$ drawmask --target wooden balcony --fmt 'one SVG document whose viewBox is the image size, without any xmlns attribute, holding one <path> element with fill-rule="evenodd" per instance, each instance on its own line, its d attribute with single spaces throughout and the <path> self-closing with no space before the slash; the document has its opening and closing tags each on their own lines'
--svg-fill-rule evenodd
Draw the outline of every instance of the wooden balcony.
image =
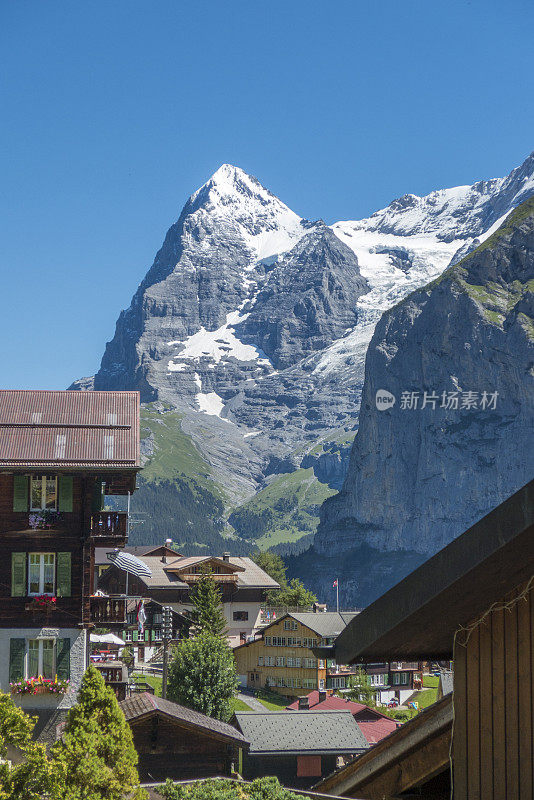
<svg viewBox="0 0 534 800">
<path fill-rule="evenodd" d="M 121 625 L 126 625 L 126 598 L 122 597 L 108 597 L 92 596 L 90 599 L 90 606 L 91 622 L 96 625 L 100 626 Z"/>
<path fill-rule="evenodd" d="M 121 542 L 125 543 L 127 539 L 127 514 L 124 512 L 101 511 L 92 515 L 90 523 L 90 535 L 97 545 L 107 546 L 108 542 L 112 547 L 113 544 L 120 545 Z"/>
</svg>

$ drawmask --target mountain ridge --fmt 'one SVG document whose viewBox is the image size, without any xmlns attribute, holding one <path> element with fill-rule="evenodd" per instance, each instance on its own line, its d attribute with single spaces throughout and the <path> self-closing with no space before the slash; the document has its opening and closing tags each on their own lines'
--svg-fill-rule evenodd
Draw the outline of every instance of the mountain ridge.
<svg viewBox="0 0 534 800">
<path fill-rule="evenodd" d="M 534 190 L 534 153 L 506 177 L 432 193 L 423 198 L 408 194 L 364 220 L 327 225 L 302 219 L 253 177 L 231 165 L 224 165 L 189 198 L 126 310 L 122 311 L 96 377 L 76 381 L 71 388 L 139 388 L 143 402 L 178 411 L 181 431 L 188 438 L 224 496 L 228 513 L 252 500 L 278 476 L 312 468 L 321 485 L 339 488 L 348 465 L 348 446 L 337 446 L 357 431 L 366 352 L 381 314 L 443 273 L 447 266 L 492 234 L 509 205 Z M 149 436 L 144 450 L 148 463 L 163 456 L 161 440 L 154 445 Z M 450 236 L 454 219 L 461 236 Z M 236 535 L 224 524 L 225 535 Z M 313 524 L 301 533 L 313 533 Z M 295 500 L 295 520 L 300 512 Z"/>
</svg>

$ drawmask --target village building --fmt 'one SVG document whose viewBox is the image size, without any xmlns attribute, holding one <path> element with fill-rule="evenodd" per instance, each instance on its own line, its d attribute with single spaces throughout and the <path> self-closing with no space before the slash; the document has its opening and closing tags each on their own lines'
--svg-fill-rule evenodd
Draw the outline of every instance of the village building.
<svg viewBox="0 0 534 800">
<path fill-rule="evenodd" d="M 327 775 L 338 766 L 351 760 L 354 756 L 364 752 L 369 746 L 365 737 L 349 711 L 334 711 L 297 713 L 281 712 L 236 712 L 234 716 L 236 726 L 250 743 L 249 749 L 243 756 L 242 776 L 247 780 L 273 775 L 285 786 L 301 789 L 308 788 L 318 781 L 318 777 Z"/>
<path fill-rule="evenodd" d="M 234 647 L 252 637 L 260 630 L 262 609 L 266 602 L 268 592 L 279 588 L 279 584 L 249 558 L 232 556 L 225 552 L 222 556 L 188 557 L 165 554 L 136 556 L 151 570 L 151 577 L 129 576 L 129 594 L 141 597 L 149 597 L 163 605 L 169 605 L 178 613 L 192 612 L 191 591 L 204 573 L 209 571 L 220 589 L 229 643 Z M 113 565 L 104 571 L 99 581 L 99 586 L 103 591 L 115 594 L 125 591 L 125 574 Z"/>
<path fill-rule="evenodd" d="M 218 720 L 148 693 L 143 693 L 130 697 L 119 704 L 132 730 L 134 745 L 139 757 L 138 770 L 141 781 L 163 781 L 167 779 L 182 780 L 230 775 L 237 773 L 243 760 L 242 755 L 248 748 L 248 742 L 245 736 L 234 727 Z"/>
<path fill-rule="evenodd" d="M 93 562 L 94 546 L 123 547 L 127 537 L 127 514 L 103 509 L 107 495 L 127 495 L 135 490 L 136 474 L 140 468 L 139 443 L 139 393 L 133 392 L 10 391 L 0 391 L 0 537 L 3 557 L 0 567 L 0 689 L 12 693 L 16 702 L 39 718 L 36 733 L 51 737 L 74 702 L 89 656 L 88 631 L 95 625 L 125 624 L 125 598 L 94 597 Z"/>
<path fill-rule="evenodd" d="M 337 669 L 333 654 L 335 640 L 348 623 L 356 616 L 356 612 L 315 612 L 289 612 L 262 629 L 259 638 L 234 648 L 234 654 L 239 681 L 242 686 L 253 689 L 264 688 L 271 689 L 285 696 L 297 696 L 315 689 L 322 690 L 326 688 L 328 671 Z"/>
<path fill-rule="evenodd" d="M 163 644 L 163 606 L 154 600 L 139 598 L 132 598 L 127 601 L 127 625 L 120 634 L 126 645 L 132 652 L 134 659 L 133 666 L 154 661 L 161 661 Z M 188 638 L 193 621 L 187 616 L 172 609 L 171 613 L 172 623 L 172 636 L 169 640 L 169 644 L 177 644 L 181 639 Z M 141 631 L 138 618 L 141 604 L 143 608 L 145 618 Z"/>
<path fill-rule="evenodd" d="M 442 680 L 442 698 L 364 755 L 317 785 L 317 791 L 369 800 L 390 800 L 406 793 L 441 800 L 448 800 L 452 790 L 455 800 L 517 800 L 534 796 L 534 754 L 532 748 L 534 723 L 534 481 L 524 487 L 368 607 L 343 632 L 335 645 L 338 657 L 350 663 L 389 659 L 454 660 L 451 694 Z"/>
<path fill-rule="evenodd" d="M 312 711 L 350 711 L 369 745 L 374 745 L 394 731 L 401 724 L 376 709 L 368 706 L 342 697 L 330 694 L 325 691 L 312 691 L 309 695 L 300 697 L 295 701 L 287 706 L 287 710 L 303 712 Z"/>
</svg>

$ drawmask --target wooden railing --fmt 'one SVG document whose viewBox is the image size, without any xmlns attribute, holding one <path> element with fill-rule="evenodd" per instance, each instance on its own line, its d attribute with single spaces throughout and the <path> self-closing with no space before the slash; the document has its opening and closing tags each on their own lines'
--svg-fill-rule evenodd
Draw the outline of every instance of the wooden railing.
<svg viewBox="0 0 534 800">
<path fill-rule="evenodd" d="M 239 577 L 235 574 L 227 573 L 223 574 L 209 573 L 209 577 L 216 582 L 225 583 L 237 583 Z M 178 573 L 181 580 L 187 583 L 194 583 L 199 581 L 206 575 L 202 573 Z"/>
<path fill-rule="evenodd" d="M 90 524 L 91 536 L 94 538 L 102 537 L 107 538 L 114 535 L 125 537 L 127 532 L 127 514 L 124 512 L 101 511 L 92 515 Z"/>
<path fill-rule="evenodd" d="M 91 620 L 94 624 L 100 625 L 117 624 L 126 624 L 126 599 L 124 598 L 94 596 L 90 598 Z"/>
</svg>

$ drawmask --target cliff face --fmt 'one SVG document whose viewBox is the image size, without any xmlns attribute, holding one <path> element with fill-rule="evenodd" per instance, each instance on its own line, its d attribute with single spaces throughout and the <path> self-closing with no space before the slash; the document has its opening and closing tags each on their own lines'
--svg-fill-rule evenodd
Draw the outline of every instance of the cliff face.
<svg viewBox="0 0 534 800">
<path fill-rule="evenodd" d="M 417 291 L 381 317 L 367 352 L 359 429 L 353 445 L 348 473 L 341 492 L 324 503 L 314 551 L 329 556 L 369 546 L 377 553 L 407 551 L 428 555 L 437 551 L 534 476 L 534 199 L 524 202 L 488 240 L 425 288 Z M 377 406 L 377 395 L 383 389 L 395 398 L 394 404 Z"/>
</svg>

